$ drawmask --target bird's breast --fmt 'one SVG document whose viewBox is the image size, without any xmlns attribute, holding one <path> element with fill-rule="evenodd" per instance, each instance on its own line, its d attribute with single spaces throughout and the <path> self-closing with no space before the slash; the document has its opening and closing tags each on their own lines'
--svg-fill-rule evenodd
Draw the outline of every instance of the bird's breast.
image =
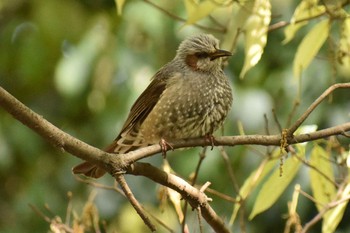
<svg viewBox="0 0 350 233">
<path fill-rule="evenodd" d="M 221 126 L 230 109 L 232 102 L 232 97 L 231 88 L 226 78 L 222 73 L 222 77 L 212 77 L 207 74 L 202 76 L 184 77 L 179 76 L 178 80 L 172 80 L 171 85 L 167 86 L 159 100 L 141 126 L 141 132 L 146 141 L 152 143 L 156 143 L 162 138 L 167 140 L 199 137 L 208 134 L 212 134 L 217 128 Z"/>
</svg>

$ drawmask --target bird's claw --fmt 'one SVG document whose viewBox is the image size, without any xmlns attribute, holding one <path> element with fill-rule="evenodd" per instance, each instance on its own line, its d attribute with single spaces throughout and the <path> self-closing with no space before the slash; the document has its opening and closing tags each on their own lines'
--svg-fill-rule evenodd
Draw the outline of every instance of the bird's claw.
<svg viewBox="0 0 350 233">
<path fill-rule="evenodd" d="M 165 139 L 161 138 L 160 142 L 159 142 L 161 149 L 163 158 L 166 158 L 166 153 L 169 148 L 172 150 L 174 149 L 172 145 L 168 143 Z"/>
<path fill-rule="evenodd" d="M 212 134 L 206 134 L 205 136 L 205 140 L 209 142 L 210 142 L 211 148 L 212 151 L 215 145 L 215 141 L 216 143 L 215 138 Z"/>
</svg>

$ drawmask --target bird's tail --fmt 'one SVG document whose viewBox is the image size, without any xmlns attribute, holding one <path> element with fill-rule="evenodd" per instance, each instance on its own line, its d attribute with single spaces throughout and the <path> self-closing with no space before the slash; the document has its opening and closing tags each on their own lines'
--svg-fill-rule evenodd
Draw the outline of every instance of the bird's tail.
<svg viewBox="0 0 350 233">
<path fill-rule="evenodd" d="M 146 143 L 144 143 L 142 139 L 136 137 L 136 135 L 129 134 L 128 136 L 124 135 L 122 135 L 116 139 L 113 143 L 103 150 L 109 153 L 123 154 L 137 149 L 149 145 Z M 99 178 L 103 176 L 106 172 L 104 169 L 99 166 L 96 165 L 89 162 L 84 162 L 74 167 L 72 170 L 74 174 L 83 174 L 86 176 L 94 178 Z"/>
</svg>

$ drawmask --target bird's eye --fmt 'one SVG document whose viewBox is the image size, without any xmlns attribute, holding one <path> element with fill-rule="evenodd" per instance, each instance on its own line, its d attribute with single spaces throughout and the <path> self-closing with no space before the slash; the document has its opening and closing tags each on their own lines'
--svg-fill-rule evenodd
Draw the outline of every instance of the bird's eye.
<svg viewBox="0 0 350 233">
<path fill-rule="evenodd" d="M 196 57 L 200 59 L 206 58 L 209 57 L 209 54 L 205 52 L 199 52 L 195 54 Z"/>
</svg>

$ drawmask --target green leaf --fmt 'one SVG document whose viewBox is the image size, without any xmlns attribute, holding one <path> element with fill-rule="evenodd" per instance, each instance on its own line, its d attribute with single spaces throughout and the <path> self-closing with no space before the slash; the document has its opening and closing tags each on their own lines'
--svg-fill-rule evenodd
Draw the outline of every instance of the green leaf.
<svg viewBox="0 0 350 233">
<path fill-rule="evenodd" d="M 239 192 L 239 194 L 236 199 L 237 199 L 237 203 L 234 205 L 233 212 L 231 216 L 230 223 L 232 225 L 234 221 L 241 206 L 240 200 L 245 200 L 257 185 L 259 185 L 266 175 L 270 173 L 270 172 L 276 165 L 276 159 L 265 159 L 261 164 L 256 170 L 251 173 L 251 174 L 245 181 Z M 274 151 L 272 158 L 276 158 L 280 155 L 280 151 L 279 149 Z"/>
<path fill-rule="evenodd" d="M 310 19 L 325 12 L 326 9 L 324 5 L 318 5 L 318 1 L 316 0 L 304 0 L 297 6 L 295 11 L 291 19 L 290 23 L 291 24 L 286 27 L 284 31 L 285 35 L 285 38 L 282 43 L 285 44 L 292 40 L 293 39 L 296 32 L 302 27 L 308 23 L 308 22 L 309 21 L 305 19 Z M 306 21 L 299 22 L 297 22 L 301 20 L 305 20 Z"/>
<path fill-rule="evenodd" d="M 260 59 L 267 41 L 267 36 L 268 28 L 271 18 L 271 6 L 269 0 L 257 0 L 251 4 L 245 4 L 245 10 L 252 13 L 247 19 L 244 27 L 245 37 L 245 59 L 244 64 L 242 70 L 240 74 L 240 78 L 243 78 L 247 71 L 256 65 Z"/>
<path fill-rule="evenodd" d="M 272 206 L 277 200 L 290 183 L 297 173 L 300 167 L 301 162 L 293 156 L 285 161 L 282 168 L 283 172 L 282 176 L 280 169 L 275 169 L 271 175 L 265 182 L 262 188 L 258 194 L 257 199 L 254 204 L 253 209 L 249 217 L 250 220 L 254 218 L 258 214 L 266 210 Z M 297 146 L 298 151 L 296 155 L 304 159 L 305 153 L 305 146 Z"/>
<path fill-rule="evenodd" d="M 118 15 L 121 15 L 122 13 L 122 9 L 124 5 L 125 1 L 126 0 L 115 0 L 115 1 L 117 8 Z"/>
<path fill-rule="evenodd" d="M 328 19 L 324 19 L 313 27 L 310 31 L 303 39 L 297 50 L 294 60 L 293 68 L 293 72 L 295 77 L 299 77 L 302 71 L 306 69 L 309 65 L 325 41 L 328 36 L 330 27 L 330 23 Z"/>
</svg>

